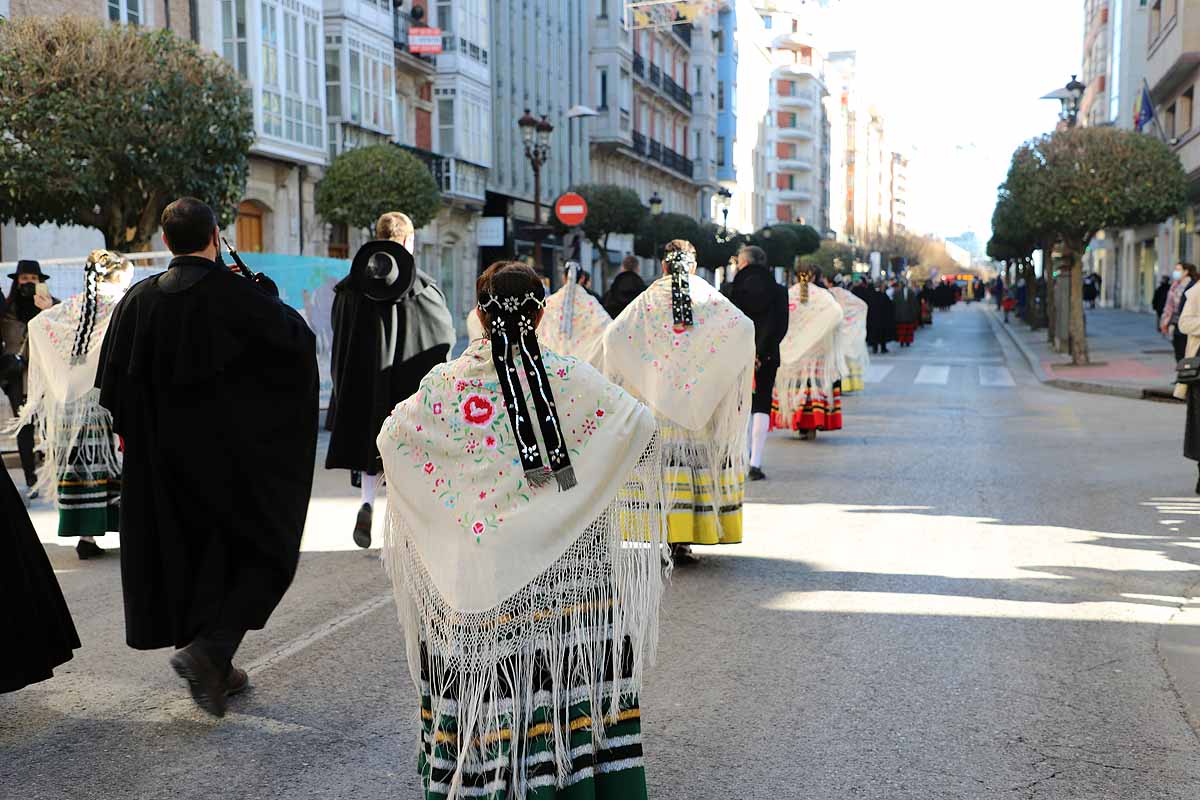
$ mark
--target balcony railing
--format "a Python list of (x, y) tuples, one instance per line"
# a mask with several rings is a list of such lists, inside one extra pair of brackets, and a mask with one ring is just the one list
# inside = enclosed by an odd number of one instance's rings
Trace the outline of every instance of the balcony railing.
[(635, 131), (632, 134), (632, 139), (634, 151), (639, 155), (645, 156), (647, 151), (647, 140), (645, 135), (639, 132)]
[(485, 197), (487, 170), (481, 166), (455, 158), (443, 156), (423, 149), (405, 145), (398, 145), (403, 149), (417, 156), (427, 165), (438, 186), (441, 193), (448, 199), (458, 198), (483, 201)]
[(657, 85), (661, 84), (662, 74), (661, 70), (657, 65), (651, 64), (650, 67), (649, 79), (652, 84)]
[(677, 23), (672, 28), (673, 33), (685, 44), (690, 48), (692, 43), (692, 29), (693, 27), (691, 23)]
[(662, 77), (662, 89), (666, 95), (690, 111), (693, 103), (692, 96), (681, 86), (670, 77), (664, 74)]
[(661, 161), (662, 157), (663, 148), (661, 143), (652, 139), (649, 142), (648, 154), (650, 159), (657, 161)]
[(432, 65), (436, 62), (433, 56), (426, 54), (413, 54), (409, 49), (409, 29), (415, 25), (419, 26), (409, 13), (397, 10), (394, 15), (394, 46), (412, 57), (419, 59)]
[(694, 162), (668, 148), (663, 148), (662, 159), (662, 163), (667, 167), (689, 178), (693, 177), (694, 171)]
[(643, 56), (635, 53), (633, 57), (633, 73), (641, 77), (645, 77), (645, 60)]

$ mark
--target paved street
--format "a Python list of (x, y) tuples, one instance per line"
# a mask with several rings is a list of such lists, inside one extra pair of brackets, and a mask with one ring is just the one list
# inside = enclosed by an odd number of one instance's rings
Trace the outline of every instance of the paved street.
[[(1181, 459), (1182, 407), (1043, 388), (978, 306), (959, 306), (919, 333), (916, 346), (874, 358), (866, 394), (845, 399), (846, 428), (807, 443), (776, 433), (764, 467), (771, 480), (750, 485), (746, 544), (705, 552), (699, 565), (676, 571), (664, 605), (658, 666), (649, 677), (643, 699), (650, 796), (661, 800), (1022, 798), (1192, 800), (1200, 795), (1200, 743), (1187, 715), (1200, 707), (1200, 625), (1191, 598), (1200, 582), (1200, 534), (1194, 465)], [(348, 538), (357, 502), (343, 476), (320, 473), (298, 578), (266, 631), (249, 635), (241, 655), (256, 685), (220, 723), (200, 715), (166, 664), (167, 652), (138, 653), (124, 647), (117, 559), (82, 563), (54, 540), (51, 510), (39, 505), (35, 515), (85, 644), (54, 680), (0, 698), (0, 796), (29, 799), (259, 797), (375, 800), (416, 797), (415, 750), (416, 706), (387, 582), (374, 552), (357, 551)]]

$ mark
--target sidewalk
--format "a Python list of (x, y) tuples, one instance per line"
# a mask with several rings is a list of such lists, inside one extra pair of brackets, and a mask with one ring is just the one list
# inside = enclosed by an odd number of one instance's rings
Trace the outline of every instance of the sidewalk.
[(1154, 315), (1116, 309), (1099, 308), (1085, 311), (1091, 365), (1079, 367), (1072, 366), (1069, 355), (1054, 352), (1048, 344), (1045, 329), (1033, 331), (1014, 315), (1010, 315), (1010, 324), (1004, 325), (1001, 312), (989, 303), (987, 311), (994, 328), (1002, 329), (1020, 350), (1041, 382), (1060, 388), (1091, 393), (1115, 395), (1139, 399), (1170, 400), (1174, 384), (1175, 364), (1171, 342), (1154, 331)]

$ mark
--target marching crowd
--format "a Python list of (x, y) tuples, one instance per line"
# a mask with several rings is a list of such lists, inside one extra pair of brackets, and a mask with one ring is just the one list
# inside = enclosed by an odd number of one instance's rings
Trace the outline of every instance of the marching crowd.
[[(385, 486), (388, 502), (381, 532), (382, 558), (393, 583), (412, 677), (420, 699), (419, 767), (425, 797), (646, 797), (638, 692), (654, 651), (664, 572), (695, 560), (692, 546), (741, 542), (745, 481), (766, 479), (762, 462), (769, 431), (782, 428), (807, 438), (843, 427), (842, 394), (862, 391), (870, 355), (913, 344), (915, 332), (954, 300), (951, 287), (848, 279), (800, 266), (789, 288), (779, 284), (761, 248), (745, 246), (720, 287), (697, 275), (696, 248), (683, 239), (665, 245), (661, 274), (647, 285), (629, 258), (602, 299), (591, 293), (577, 265), (567, 264), (562, 288), (548, 296), (542, 276), (520, 261), (498, 261), (479, 275), (467, 349), (451, 359), (456, 330), (439, 287), (413, 264), (413, 223), (402, 213), (386, 213), (335, 292), (327, 468), (347, 470), (362, 496), (352, 538), (362, 548), (375, 542), (377, 491)], [(2, 318), (6, 358), (0, 368), (17, 419), (25, 481), (59, 508), (59, 536), (78, 537), (81, 560), (105, 555), (94, 538), (119, 529), (127, 644), (136, 649), (176, 648), (169, 661), (201, 708), (218, 718), (250, 681), (233, 660), (246, 632), (263, 628), (294, 576), (312, 485), (319, 416), (315, 338), (302, 316), (283, 302), (271, 278), (222, 261), (223, 241), (211, 208), (184, 197), (165, 208), (160, 227), (174, 257), (166, 271), (129, 287), (129, 262), (104, 250), (86, 259), (84, 292), (61, 303), (50, 296), (37, 263), (21, 262)], [(0, 597), (16, 621), (16, 650), (0, 664), (0, 693), (46, 679), (80, 646), (67, 606), (17, 490), (4, 472), (0, 497), (11, 530), (0, 561)]]

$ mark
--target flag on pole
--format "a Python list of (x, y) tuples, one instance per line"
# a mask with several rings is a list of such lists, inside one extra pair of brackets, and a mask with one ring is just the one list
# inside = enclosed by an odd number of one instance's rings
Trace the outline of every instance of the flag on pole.
[(1143, 90), (1135, 114), (1134, 124), (1137, 131), (1141, 132), (1145, 126), (1155, 119), (1154, 107), (1147, 87), (1143, 85)]

